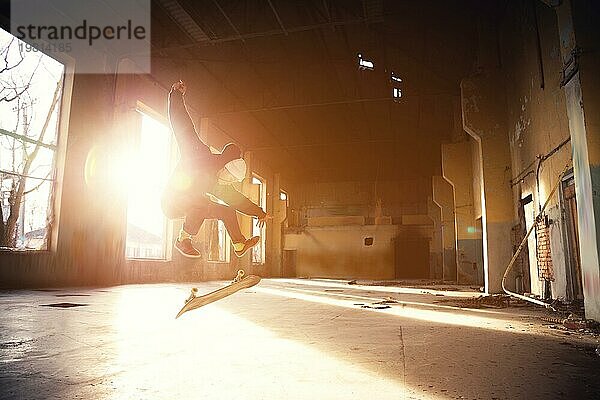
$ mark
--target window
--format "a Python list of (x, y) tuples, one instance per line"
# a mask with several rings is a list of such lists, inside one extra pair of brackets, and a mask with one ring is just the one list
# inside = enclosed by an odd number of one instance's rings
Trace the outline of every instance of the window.
[(167, 259), (168, 226), (167, 221), (163, 214), (160, 203), (160, 195), (163, 191), (167, 181), (171, 162), (171, 134), (166, 124), (141, 111), (141, 129), (136, 148), (127, 157), (126, 167), (128, 175), (126, 184), (128, 193), (127, 222), (126, 256), (130, 258)]
[(395, 75), (395, 74), (392, 70), (391, 74), (391, 78), (390, 78), (392, 82), (394, 82), (401, 83), (402, 81), (402, 80), (399, 76)]
[(51, 223), (53, 219), (53, 195), (55, 183), (55, 167), (65, 70), (64, 65), (41, 52), (24, 52), (24, 43), (0, 28), (0, 247), (25, 250), (48, 250)]
[[(259, 228), (257, 225), (258, 219), (253, 217), (252, 224), (252, 236), (260, 236), (261, 240), (252, 250), (251, 259), (253, 264), (264, 264), (265, 260), (265, 248), (266, 244), (265, 231), (265, 227)], [(256, 175), (253, 175), (251, 183), (258, 186), (258, 205), (266, 212), (266, 191), (264, 179), (263, 179)]]
[(358, 56), (358, 64), (360, 69), (363, 70), (373, 70), (374, 68), (374, 63), (371, 61), (363, 58), (362, 54), (359, 53)]
[(230, 251), (230, 240), (224, 224), (221, 220), (211, 220), (207, 221), (208, 245), (208, 260), (216, 262), (229, 262)]
[(394, 101), (399, 101), (402, 96), (402, 90), (400, 86), (403, 81), (403, 80), (392, 71), (390, 76), (390, 80), (392, 84), (392, 93)]

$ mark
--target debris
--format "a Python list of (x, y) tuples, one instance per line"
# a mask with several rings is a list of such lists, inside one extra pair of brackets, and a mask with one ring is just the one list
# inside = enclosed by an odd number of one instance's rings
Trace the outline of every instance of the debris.
[[(388, 305), (362, 305), (361, 308), (376, 309), (385, 309), (392, 308)], [(376, 304), (378, 303), (373, 303)]]
[(357, 283), (357, 281), (355, 280), (351, 280), (353, 281), (350, 281), (346, 284), (351, 285), (356, 285)]
[(439, 301), (454, 306), (464, 308), (473, 308), (477, 309), (482, 308), (491, 308), (495, 309), (506, 308), (512, 306), (523, 306), (528, 303), (510, 298), (510, 296), (500, 294), (498, 295), (482, 295), (474, 298), (456, 299), (441, 300)]
[(574, 319), (568, 318), (563, 321), (563, 325), (568, 329), (573, 330), (577, 330), (584, 329), (588, 328), (588, 324), (586, 320)]
[(564, 334), (569, 335), (574, 331), (581, 333), (585, 333), (597, 335), (600, 334), (600, 324), (592, 320), (588, 320), (571, 313), (565, 318), (559, 318), (551, 316), (543, 316), (539, 318), (542, 320), (553, 324), (547, 326), (552, 329), (562, 330)]
[(40, 305), (45, 307), (64, 308), (70, 308), (74, 307), (87, 306), (87, 304), (71, 303), (55, 303), (51, 304), (46, 304)]
[(400, 303), (396, 300), (390, 297), (386, 297), (385, 300), (383, 300), (372, 304), (382, 305), (391, 304), (396, 304)]

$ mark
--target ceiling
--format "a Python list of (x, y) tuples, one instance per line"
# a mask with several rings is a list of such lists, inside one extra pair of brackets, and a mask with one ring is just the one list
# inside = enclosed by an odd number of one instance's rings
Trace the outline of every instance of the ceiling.
[[(187, 81), (190, 95), (203, 117), (209, 118), (211, 124), (228, 134), (288, 180), (302, 181), (381, 180), (431, 176), (440, 172), (440, 143), (449, 140), (456, 125), (456, 105), (460, 95), (459, 82), (473, 70), (477, 43), (477, 9), (468, 1), (318, 0), (310, 1), (258, 0), (153, 0), (153, 69), (172, 69)], [(395, 102), (392, 97), (391, 71), (401, 78), (402, 98)], [(359, 70), (357, 53), (375, 64), (374, 70)]]

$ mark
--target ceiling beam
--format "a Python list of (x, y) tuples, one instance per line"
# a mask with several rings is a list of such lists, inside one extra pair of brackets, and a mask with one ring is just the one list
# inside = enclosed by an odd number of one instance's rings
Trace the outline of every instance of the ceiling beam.
[[(185, 45), (161, 48), (158, 50), (176, 50), (188, 48), (197, 48), (202, 45), (211, 45), (242, 40), (242, 41), (250, 39), (282, 35), (283, 31), (280, 29), (244, 34), (237, 34), (233, 36), (211, 40), (207, 42), (190, 43)], [(303, 32), (325, 28), (332, 28), (351, 25), (360, 25), (364, 24), (364, 19), (362, 18), (343, 21), (335, 21), (310, 25), (305, 25), (296, 27), (286, 28), (287, 34)]]
[(230, 26), (234, 31), (239, 39), (240, 40), (245, 43), (245, 39), (237, 28), (236, 26), (231, 20), (227, 14), (221, 6), (217, 0), (212, 0), (215, 5), (219, 10)]
[(287, 37), (288, 33), (278, 13), (271, 0), (267, 0), (268, 3), (275, 16), (276, 19), (285, 35), (286, 35)]
[(210, 42), (210, 38), (206, 34), (177, 0), (158, 0), (158, 2), (166, 12), (169, 17), (178, 25), (179, 25), (186, 34), (195, 42)]

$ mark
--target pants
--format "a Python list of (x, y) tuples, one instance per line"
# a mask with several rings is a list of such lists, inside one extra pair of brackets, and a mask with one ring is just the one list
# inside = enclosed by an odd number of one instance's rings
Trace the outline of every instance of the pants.
[(178, 195), (174, 193), (168, 194), (163, 198), (163, 209), (167, 217), (172, 219), (184, 217), (184, 222), (183, 229), (188, 233), (192, 235), (197, 234), (202, 224), (205, 219), (218, 219), (222, 220), (234, 244), (239, 243), (246, 240), (240, 229), (237, 217), (237, 212), (251, 216), (260, 218), (264, 217), (265, 212), (231, 185), (221, 185), (217, 184), (209, 193), (228, 204), (224, 205), (212, 201), (205, 195), (192, 195), (182, 194)]

